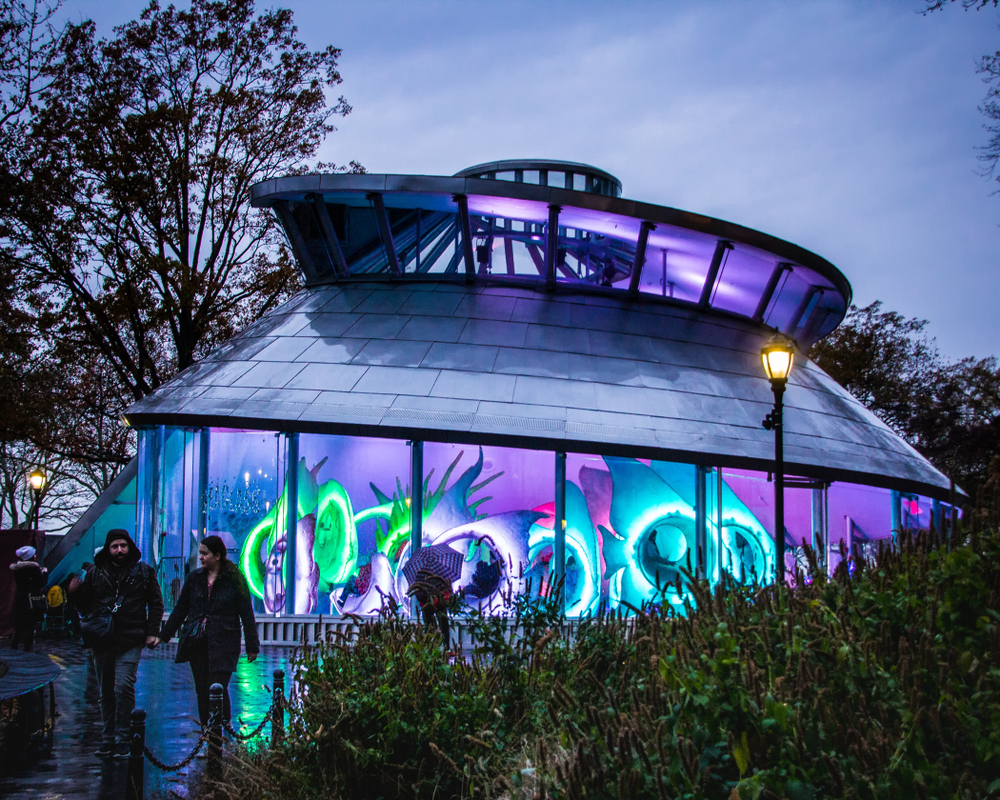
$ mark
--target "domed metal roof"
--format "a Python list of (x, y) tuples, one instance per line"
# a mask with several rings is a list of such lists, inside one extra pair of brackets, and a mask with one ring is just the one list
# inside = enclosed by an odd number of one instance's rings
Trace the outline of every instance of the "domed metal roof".
[[(132, 425), (200, 425), (451, 441), (648, 458), (767, 470), (773, 465), (773, 436), (760, 425), (773, 400), (759, 360), (760, 346), (776, 329), (796, 339), (802, 352), (841, 322), (851, 299), (850, 285), (833, 264), (793, 244), (737, 225), (680, 210), (621, 199), (617, 178), (587, 165), (540, 160), (481, 164), (452, 177), (354, 174), (293, 176), (253, 186), (252, 203), (277, 213), (305, 276), (306, 289), (127, 411)], [(824, 480), (845, 480), (944, 497), (950, 482), (816, 366), (799, 357), (786, 394), (785, 453), (788, 473)]]
[[(126, 416), (134, 426), (166, 424), (350, 434), (503, 445), (641, 457), (767, 470), (772, 466), (773, 436), (760, 425), (772, 402), (770, 387), (761, 370), (759, 350), (770, 332), (757, 322), (671, 303), (594, 293), (568, 285), (555, 292), (538, 287), (471, 283), (382, 281), (309, 287), (130, 409)], [(845, 480), (943, 496), (949, 481), (816, 366), (800, 358), (786, 393), (785, 452), (788, 473), (830, 480)]]

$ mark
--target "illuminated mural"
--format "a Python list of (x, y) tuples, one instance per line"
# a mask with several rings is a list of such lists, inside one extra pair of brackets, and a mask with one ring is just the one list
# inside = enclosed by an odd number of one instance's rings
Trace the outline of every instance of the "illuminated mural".
[[(213, 429), (201, 437), (181, 429), (165, 429), (153, 496), (162, 509), (153, 522), (159, 538), (154, 553), (168, 600), (187, 572), (197, 567), (197, 540), (207, 532), (222, 536), (249, 582), (258, 613), (374, 614), (386, 603), (406, 604), (409, 585), (404, 569), (410, 556), (412, 491), (411, 449), (405, 440), (300, 433), (297, 446), (294, 548), (289, 548), (289, 437), (280, 433)], [(571, 453), (567, 455), (565, 510), (566, 556), (563, 589), (567, 616), (584, 617), (602, 608), (630, 611), (652, 603), (681, 608), (688, 594), (684, 572), (696, 564), (696, 466), (689, 464)], [(462, 556), (461, 576), (452, 583), (469, 607), (505, 614), (515, 594), (550, 595), (554, 589), (555, 453), (548, 451), (424, 442), (422, 546), (447, 546)], [(774, 573), (772, 486), (763, 472), (705, 469), (705, 573), (714, 584), (724, 572), (746, 584), (766, 580)], [(830, 566), (838, 564), (839, 540), (864, 546), (887, 536), (890, 521), (888, 491), (842, 484), (822, 489), (826, 514), (846, 519), (844, 529), (831, 533)], [(798, 548), (816, 523), (813, 493), (788, 491), (785, 545)], [(903, 497), (900, 506), (904, 524), (930, 514), (926, 499)], [(197, 530), (199, 509), (203, 509), (203, 533)]]
[[(645, 604), (665, 602), (680, 607), (688, 595), (682, 570), (693, 570), (695, 545), (694, 466), (653, 461), (646, 463), (635, 459), (603, 457), (604, 470), (584, 465), (579, 470), (579, 484), (567, 479), (566, 518), (567, 573), (566, 600), (567, 615), (577, 617), (595, 612), (602, 600), (611, 608), (639, 608)], [(774, 569), (774, 544), (764, 528), (731, 489), (723, 481), (721, 542), (717, 539), (718, 523), (707, 520), (709, 542), (718, 545), (722, 568), (741, 581), (757, 581)], [(546, 508), (547, 517), (532, 526), (529, 545), (533, 565), (552, 553), (554, 510)], [(709, 553), (713, 579), (718, 580), (717, 562)]]
[[(359, 508), (343, 484), (336, 480), (316, 480), (328, 458), (311, 465), (302, 457), (298, 465), (298, 481), (295, 613), (312, 613), (322, 606), (328, 611), (371, 615), (387, 602), (404, 603), (408, 582), (402, 570), (409, 556), (411, 489), (397, 475), (391, 497), (373, 482), (369, 485), (374, 503)], [(496, 514), (479, 513), (479, 506), (491, 498), (481, 494), (489, 484), (504, 477), (502, 471), (480, 481), (484, 458), (480, 447), (477, 461), (451, 480), (464, 452), (460, 452), (435, 484), (433, 472), (425, 478), (422, 544), (450, 546), (465, 557), (462, 575), (454, 588), (463, 590), (484, 610), (499, 609), (501, 590), (521, 592), (529, 528), (544, 515), (524, 508)], [(248, 532), (238, 559), (254, 595), (262, 600), (266, 611), (276, 612), (285, 606), (287, 483), (280, 497), (263, 518)], [(374, 550), (359, 555), (359, 527), (372, 520), (375, 524)]]
[[(295, 613), (373, 614), (386, 603), (405, 603), (408, 582), (403, 569), (410, 555), (412, 495), (402, 444), (345, 437), (311, 437), (297, 466)], [(691, 567), (695, 546), (694, 471), (693, 466), (604, 456), (582, 463), (566, 481), (566, 537), (565, 604), (567, 616), (580, 617), (596, 613), (600, 606), (629, 609), (660, 601), (680, 606), (686, 595), (682, 570)], [(512, 593), (548, 594), (553, 590), (550, 564), (554, 539), (553, 454), (493, 447), (485, 449), (428, 444), (429, 459), (441, 463), (424, 474), (422, 544), (449, 546), (463, 557), (462, 575), (453, 585), (471, 607), (502, 614)], [(288, 478), (274, 501), (264, 500), (261, 514), (239, 535), (239, 563), (265, 612), (282, 612), (286, 607)], [(720, 567), (740, 580), (757, 580), (773, 571), (774, 546), (763, 526), (729, 487), (723, 483), (722, 526), (709, 521), (709, 540), (718, 543), (719, 556), (712, 557), (716, 578)], [(383, 462), (366, 458), (372, 475), (350, 468), (351, 452), (360, 448), (368, 456), (382, 448)], [(333, 476), (333, 465), (341, 465), (340, 478)], [(250, 487), (249, 470), (244, 470), (244, 482)]]

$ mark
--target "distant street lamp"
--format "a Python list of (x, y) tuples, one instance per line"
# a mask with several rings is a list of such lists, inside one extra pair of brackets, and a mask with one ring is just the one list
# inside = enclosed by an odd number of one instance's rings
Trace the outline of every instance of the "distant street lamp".
[(28, 479), (29, 484), (34, 496), (34, 529), (39, 530), (39, 515), (41, 498), (41, 494), (47, 481), (45, 473), (41, 469), (36, 468), (29, 474)]
[(775, 432), (775, 468), (774, 472), (776, 572), (776, 582), (784, 583), (785, 532), (784, 519), (784, 475), (783, 452), (783, 394), (793, 365), (795, 344), (782, 334), (775, 334), (761, 350), (762, 359), (765, 372), (771, 384), (774, 397), (774, 407), (763, 422), (764, 428)]

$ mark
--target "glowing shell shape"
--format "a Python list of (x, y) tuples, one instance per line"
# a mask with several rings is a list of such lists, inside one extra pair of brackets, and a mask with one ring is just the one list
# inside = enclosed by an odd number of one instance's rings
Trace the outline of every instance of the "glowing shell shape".
[[(574, 482), (566, 481), (566, 546), (567, 564), (571, 557), (575, 563), (575, 580), (571, 582), (568, 567), (566, 585), (565, 613), (572, 618), (584, 617), (597, 611), (600, 598), (600, 561), (596, 536), (583, 492)], [(554, 510), (530, 527), (528, 543), (528, 562), (534, 562), (545, 549), (554, 547)]]
[(690, 558), (695, 552), (693, 507), (649, 467), (633, 459), (606, 457), (605, 461), (612, 475), (613, 491), (610, 520), (614, 531), (603, 530), (603, 552), (606, 565), (605, 578), (610, 581), (609, 594), (612, 608), (623, 602), (637, 608), (646, 602), (658, 602), (661, 597), (668, 602), (681, 604), (685, 593), (678, 594), (674, 585), (681, 567), (694, 566)]

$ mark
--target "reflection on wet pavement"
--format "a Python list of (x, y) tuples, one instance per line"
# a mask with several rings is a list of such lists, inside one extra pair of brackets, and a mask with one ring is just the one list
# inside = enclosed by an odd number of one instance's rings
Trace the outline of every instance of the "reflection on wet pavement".
[[(36, 642), (36, 653), (46, 653), (61, 667), (56, 686), (57, 717), (51, 751), (37, 755), (12, 772), (0, 775), (0, 796), (6, 800), (121, 800), (124, 796), (127, 761), (100, 760), (94, 755), (100, 743), (101, 728), (98, 687), (88, 652), (76, 642), (48, 642)], [(146, 744), (163, 763), (176, 763), (190, 753), (198, 739), (197, 705), (189, 666), (174, 664), (175, 645), (162, 645), (155, 651), (144, 650), (136, 687), (137, 707), (147, 710)], [(235, 727), (239, 728), (237, 717), (249, 728), (257, 726), (270, 706), (270, 694), (262, 686), (270, 686), (274, 669), (286, 669), (293, 650), (280, 647), (264, 647), (258, 659), (250, 665), (243, 656), (229, 686)], [(145, 797), (185, 795), (188, 778), (201, 767), (198, 761), (180, 773), (162, 773), (146, 760)], [(268, 737), (271, 728), (265, 726), (263, 734)]]

